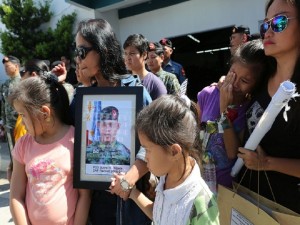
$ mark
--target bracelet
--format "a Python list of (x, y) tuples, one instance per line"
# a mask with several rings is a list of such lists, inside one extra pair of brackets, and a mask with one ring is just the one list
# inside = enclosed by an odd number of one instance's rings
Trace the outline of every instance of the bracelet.
[(238, 117), (238, 113), (237, 108), (235, 105), (229, 105), (225, 111), (226, 113), (227, 118), (233, 123), (234, 120)]

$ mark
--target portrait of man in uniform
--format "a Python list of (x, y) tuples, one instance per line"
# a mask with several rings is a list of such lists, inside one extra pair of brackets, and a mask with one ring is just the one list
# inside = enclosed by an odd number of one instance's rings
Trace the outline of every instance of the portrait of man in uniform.
[(118, 120), (119, 116), (119, 111), (116, 107), (112, 106), (107, 106), (100, 111), (97, 116), (97, 128), (100, 132), (99, 140), (94, 140), (91, 144), (87, 146), (86, 153), (86, 163), (89, 164), (112, 165), (130, 165), (130, 150), (122, 143), (117, 140), (117, 134), (120, 128), (120, 124)]

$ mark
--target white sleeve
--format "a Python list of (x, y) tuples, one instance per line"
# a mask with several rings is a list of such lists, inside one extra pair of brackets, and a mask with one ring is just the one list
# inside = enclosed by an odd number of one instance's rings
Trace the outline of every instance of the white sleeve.
[(144, 148), (141, 146), (136, 156), (136, 159), (139, 159), (146, 162), (145, 155), (146, 157), (146, 152)]

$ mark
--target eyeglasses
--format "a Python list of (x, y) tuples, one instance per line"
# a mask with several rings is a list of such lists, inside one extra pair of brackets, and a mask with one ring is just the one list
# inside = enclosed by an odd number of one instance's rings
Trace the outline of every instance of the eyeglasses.
[(39, 72), (44, 70), (38, 67), (39, 66), (30, 65), (28, 66), (23, 67), (21, 71), (20, 72), (20, 76), (22, 77), (28, 72), (30, 75), (34, 72), (38, 74), (41, 73)]
[(288, 22), (291, 19), (297, 18), (295, 17), (290, 17), (290, 18), (285, 15), (278, 15), (265, 22), (260, 26), (260, 34), (263, 39), (264, 37), (264, 36), (268, 29), (271, 27), (271, 28), (275, 33), (279, 33), (284, 31), (287, 28)]
[(82, 46), (75, 49), (75, 55), (77, 58), (78, 56), (80, 60), (81, 60), (85, 59), (87, 55), (90, 51), (94, 49), (93, 47), (84, 47)]

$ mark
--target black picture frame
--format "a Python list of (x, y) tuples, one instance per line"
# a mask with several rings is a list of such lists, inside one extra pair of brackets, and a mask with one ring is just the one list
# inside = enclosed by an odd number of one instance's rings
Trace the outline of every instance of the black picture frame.
[[(133, 164), (135, 160), (135, 156), (139, 149), (140, 145), (135, 128), (135, 124), (136, 116), (143, 106), (143, 87), (138, 86), (134, 87), (81, 87), (76, 89), (75, 129), (74, 152), (74, 176), (73, 180), (74, 188), (90, 189), (97, 190), (106, 190), (110, 187), (112, 172), (126, 172)], [(101, 140), (100, 124), (103, 120), (101, 110), (111, 106), (118, 108), (118, 117), (119, 129), (117, 133), (116, 141), (118, 141), (118, 146), (124, 145), (125, 147), (114, 148), (114, 151), (108, 151), (106, 150), (114, 147), (105, 148), (102, 146), (110, 146), (99, 142), (108, 135), (104, 134)], [(129, 164), (118, 164), (119, 158), (118, 152), (123, 152), (126, 147), (130, 152), (130, 160)], [(112, 120), (116, 115), (115, 110), (111, 110), (107, 115)], [(111, 157), (107, 157), (106, 152), (109, 152)], [(110, 152), (117, 152), (116, 154)]]

